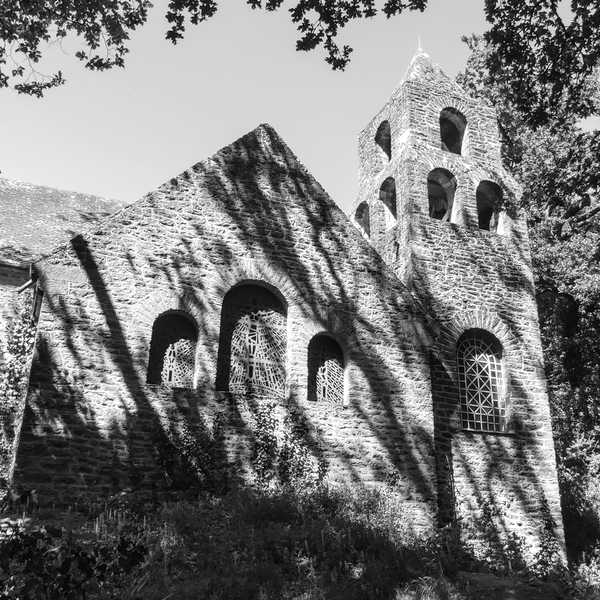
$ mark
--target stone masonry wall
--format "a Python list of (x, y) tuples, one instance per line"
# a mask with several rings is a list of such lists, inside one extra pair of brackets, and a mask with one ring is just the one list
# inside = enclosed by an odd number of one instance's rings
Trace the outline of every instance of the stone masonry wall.
[[(166, 437), (177, 447), (181, 424), (199, 436), (222, 414), (225, 423), (219, 451), (229, 470), (240, 477), (249, 471), (253, 429), (236, 396), (214, 389), (222, 301), (231, 286), (252, 281), (276, 289), (287, 302), (287, 393), (278, 408), (292, 418), (305, 420), (307, 444), (328, 464), (328, 479), (359, 487), (393, 481), (417, 532), (432, 527), (436, 504), (433, 411), (427, 351), (430, 335), (420, 312), (404, 286), (310, 176), (269, 126), (262, 126), (208, 160), (198, 164), (149, 195), (102, 222), (98, 228), (73, 240), (37, 265), (45, 292), (38, 328), (37, 353), (32, 370), (27, 408), (15, 470), (15, 485), (38, 488), (41, 501), (68, 502), (79, 495), (101, 497), (129, 486), (159, 488), (165, 484), (156, 440)], [(179, 390), (145, 383), (152, 323), (164, 310), (184, 310), (196, 321), (199, 330), (194, 390)], [(344, 350), (346, 391), (344, 405), (324, 405), (307, 400), (307, 347), (312, 336), (327, 330)]]
[[(435, 436), (439, 514), (441, 522), (458, 518), (479, 519), (486, 504), (493, 511), (499, 540), (514, 532), (527, 540), (531, 553), (539, 547), (540, 533), (552, 521), (559, 541), (563, 538), (555, 459), (526, 225), (518, 212), (519, 188), (501, 165), (496, 116), (490, 107), (469, 97), (423, 54), (414, 57), (405, 79), (360, 137), (361, 180), (357, 203), (368, 202), (371, 225), (370, 242), (419, 299), (434, 332), (430, 356), (431, 382), (435, 415)], [(471, 328), (481, 328), (495, 335), (503, 347), (503, 395), (509, 406), (509, 425), (506, 433), (484, 433), (463, 431), (460, 424), (456, 355), (456, 345), (463, 332)], [(429, 218), (427, 176), (433, 168), (445, 168), (456, 177), (457, 187), (449, 223)], [(475, 194), (479, 181), (490, 180), (501, 186), (504, 199), (497, 232), (479, 230)], [(439, 117), (442, 108), (454, 107), (464, 114), (468, 122), (461, 156), (441, 149)], [(379, 191), (383, 181), (391, 176), (396, 180), (398, 221), (393, 228), (385, 225)], [(373, 140), (382, 119), (390, 121), (392, 136), (392, 156), (388, 162)]]

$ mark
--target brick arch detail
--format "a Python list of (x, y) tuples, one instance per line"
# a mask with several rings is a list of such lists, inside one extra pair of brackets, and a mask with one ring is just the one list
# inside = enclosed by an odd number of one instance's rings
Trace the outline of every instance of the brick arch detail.
[[(501, 320), (497, 314), (481, 310), (468, 311), (458, 311), (441, 323), (440, 331), (434, 340), (432, 348), (437, 357), (444, 366), (452, 379), (456, 379), (456, 350), (459, 339), (467, 330), (475, 328), (484, 330), (494, 335), (503, 347), (503, 356), (513, 344), (509, 328)], [(508, 365), (504, 358), (505, 378), (508, 374)]]
[(441, 135), (439, 123), (439, 117), (442, 110), (446, 108), (453, 108), (461, 112), (466, 120), (466, 125), (463, 137), (461, 152), (459, 156), (463, 159), (471, 154), (471, 142), (472, 130), (477, 127), (477, 118), (476, 107), (466, 102), (460, 98), (450, 95), (445, 95), (443, 98), (435, 100), (431, 106), (436, 112), (436, 131), (439, 139)]
[(390, 134), (393, 142), (392, 124), (395, 120), (395, 116), (393, 111), (384, 109), (371, 120), (371, 138), (374, 140), (376, 134), (378, 129), (383, 122), (386, 121), (390, 124)]
[(467, 128), (470, 122), (474, 122), (476, 119), (475, 107), (461, 98), (451, 94), (447, 94), (441, 97), (438, 97), (430, 104), (431, 108), (437, 112), (438, 117), (442, 110), (446, 108), (453, 108), (461, 112), (467, 120)]
[(163, 289), (156, 290), (151, 293), (142, 301), (136, 306), (136, 313), (138, 316), (138, 322), (147, 330), (151, 332), (154, 321), (162, 314), (168, 311), (179, 311), (188, 315), (198, 327), (201, 322), (202, 312), (202, 305), (193, 289)]
[[(215, 317), (217, 323), (221, 323), (223, 305), (225, 297), (232, 288), (244, 284), (264, 285), (270, 291), (281, 297), (287, 310), (287, 335), (289, 344), (290, 328), (293, 322), (290, 318), (290, 311), (295, 311), (301, 300), (300, 295), (291, 279), (286, 275), (274, 269), (266, 262), (252, 258), (245, 258), (234, 263), (225, 271), (219, 273), (219, 277), (212, 290), (215, 296)], [(285, 370), (286, 374), (285, 387), (285, 396), (290, 393), (290, 366), (291, 356), (289, 350), (286, 350)], [(216, 331), (216, 342), (220, 349), (221, 338), (220, 324)], [(210, 381), (214, 381), (218, 373), (217, 364), (215, 360), (213, 377)]]
[(471, 180), (469, 171), (466, 167), (464, 162), (459, 155), (451, 154), (437, 154), (429, 152), (419, 152), (416, 173), (417, 178), (426, 178), (428, 173), (432, 170), (438, 168), (443, 168), (453, 173), (456, 178), (459, 185), (464, 185), (464, 182)]
[[(424, 192), (421, 197), (427, 200), (427, 179), (428, 175), (432, 170), (440, 168), (449, 171), (453, 175), (456, 180), (456, 187), (450, 222), (458, 224), (464, 224), (462, 214), (473, 183), (468, 170), (466, 170), (463, 163), (458, 156), (448, 153), (448, 156), (434, 156), (427, 154), (420, 156), (417, 165), (416, 177), (423, 187)], [(428, 215), (427, 204), (423, 205), (423, 214)]]
[(499, 185), (507, 196), (518, 197), (520, 192), (520, 187), (513, 177), (503, 169), (499, 170), (493, 170), (480, 165), (473, 165), (471, 168), (471, 177), (475, 190), (482, 180), (489, 180)]
[[(140, 364), (144, 364), (144, 372), (146, 372), (149, 364), (153, 327), (156, 319), (166, 312), (178, 312), (188, 316), (195, 326), (197, 332), (201, 332), (202, 316), (202, 306), (194, 290), (181, 288), (175, 289), (161, 288), (150, 293), (145, 299), (138, 303), (134, 313), (138, 328), (144, 332), (143, 342), (138, 349), (140, 356)], [(200, 344), (196, 344), (195, 355), (195, 370), (197, 371), (199, 362)], [(193, 386), (196, 386), (197, 373), (194, 373)]]
[(351, 393), (353, 385), (355, 363), (352, 358), (355, 353), (360, 351), (357, 341), (347, 334), (347, 330), (344, 328), (343, 323), (329, 318), (326, 314), (324, 319), (319, 318), (311, 320), (307, 320), (304, 325), (303, 338), (306, 342), (304, 349), (304, 361), (301, 367), (301, 381), (307, 390), (309, 372), (307, 363), (309, 344), (317, 335), (326, 335), (336, 342), (341, 350), (343, 358), (344, 364), (343, 401), (341, 406), (348, 406), (350, 402)]
[(346, 369), (350, 363), (350, 354), (356, 344), (351, 342), (346, 335), (343, 334), (344, 330), (343, 326), (338, 326), (332, 321), (326, 324), (309, 320), (305, 325), (306, 336), (310, 342), (314, 336), (324, 334), (330, 336), (339, 346), (342, 351)]
[(442, 330), (436, 341), (437, 346), (447, 352), (455, 352), (457, 343), (459, 339), (467, 330), (475, 328), (482, 329), (487, 331), (495, 336), (505, 348), (510, 346), (510, 335), (509, 328), (501, 320), (497, 314), (479, 309), (470, 312), (464, 311), (457, 311), (443, 323)]
[[(512, 176), (503, 170), (499, 172), (494, 170), (487, 169), (481, 166), (475, 166), (472, 171), (471, 179), (472, 179), (474, 195), (476, 192), (477, 188), (482, 181), (487, 180), (496, 183), (502, 189), (504, 196), (504, 201), (500, 211), (501, 219), (506, 221), (503, 229), (509, 234), (511, 229), (510, 224), (513, 222), (524, 224), (525, 223), (523, 212), (518, 208), (517, 201), (520, 195), (520, 186)], [(508, 199), (510, 208), (508, 210), (505, 203)]]
[(469, 130), (477, 123), (477, 114), (474, 112), (475, 108), (462, 100), (453, 96), (443, 96), (442, 100), (437, 97), (435, 103), (431, 104), (431, 108), (435, 113), (437, 117), (436, 123), (436, 127), (439, 135), (439, 121), (440, 113), (446, 108), (453, 108), (461, 112), (467, 121), (463, 143), (463, 153), (459, 155), (463, 158), (469, 154), (464, 155), (465, 142), (468, 141)]
[(378, 171), (383, 171), (388, 169), (395, 156), (395, 125), (396, 125), (393, 113), (386, 110), (384, 113), (383, 111), (372, 120), (372, 125), (370, 133), (371, 137), (371, 142), (376, 149), (377, 145), (375, 139), (379, 128), (383, 122), (387, 121), (389, 126), (390, 134), (390, 153), (391, 155), (389, 159), (382, 160), (378, 152), (375, 153), (375, 159)]
[(246, 282), (250, 283), (254, 282), (260, 285), (261, 282), (275, 289), (283, 298), (288, 307), (298, 304), (300, 299), (299, 293), (291, 279), (286, 275), (273, 269), (268, 263), (254, 259), (244, 259), (240, 261), (233, 263), (226, 271), (219, 273), (219, 279), (215, 286), (215, 291), (221, 305), (225, 296), (234, 286)]

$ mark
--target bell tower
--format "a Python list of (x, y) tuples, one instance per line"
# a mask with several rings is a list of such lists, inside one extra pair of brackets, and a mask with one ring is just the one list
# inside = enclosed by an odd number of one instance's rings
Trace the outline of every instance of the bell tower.
[[(438, 516), (441, 523), (477, 513), (485, 507), (492, 507), (499, 540), (513, 532), (527, 540), (532, 554), (538, 548), (541, 532), (550, 529), (562, 545), (563, 535), (554, 451), (526, 222), (519, 210), (520, 188), (502, 166), (496, 113), (490, 104), (470, 96), (419, 49), (392, 96), (359, 136), (359, 194), (350, 216), (358, 228), (419, 301), (431, 325), (430, 371), (437, 469)], [(464, 535), (478, 539), (472, 530)]]

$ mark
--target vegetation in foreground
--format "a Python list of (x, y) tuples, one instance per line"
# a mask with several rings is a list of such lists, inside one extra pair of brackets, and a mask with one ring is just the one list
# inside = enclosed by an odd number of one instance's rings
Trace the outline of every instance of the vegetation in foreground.
[(542, 552), (531, 568), (498, 559), (475, 560), (471, 552), (459, 544), (456, 528), (448, 528), (428, 539), (419, 538), (408, 528), (406, 516), (392, 494), (381, 491), (365, 491), (353, 496), (341, 490), (322, 487), (301, 494), (287, 487), (274, 490), (244, 488), (230, 491), (221, 496), (181, 494), (159, 500), (137, 493), (121, 494), (102, 506), (82, 505), (63, 512), (38, 510), (0, 541), (0, 599), (91, 599), (96, 598), (140, 600), (191, 599), (348, 599), (401, 599), (424, 598), (459, 600), (483, 597), (460, 571), (479, 571), (516, 577), (533, 585), (543, 598), (593, 598), (600, 593), (600, 561), (596, 559), (572, 572), (548, 567), (552, 562)]

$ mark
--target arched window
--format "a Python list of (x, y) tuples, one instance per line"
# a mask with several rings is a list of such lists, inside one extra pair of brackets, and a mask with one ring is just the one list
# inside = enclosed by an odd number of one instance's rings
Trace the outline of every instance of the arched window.
[(502, 350), (500, 342), (491, 334), (481, 329), (470, 329), (460, 338), (457, 348), (457, 356), (461, 421), (463, 428), (473, 430), (496, 432), (505, 430), (506, 422), (506, 407), (503, 393)]
[(429, 205), (429, 216), (434, 219), (445, 221), (449, 221), (451, 216), (453, 202), (457, 185), (455, 177), (448, 171), (442, 168), (438, 168), (431, 171), (428, 176), (427, 181)]
[(151, 384), (163, 384), (175, 387), (189, 388), (193, 387), (193, 380), (195, 365), (195, 351), (198, 333), (196, 325), (192, 318), (182, 312), (176, 311), (168, 311), (157, 318), (153, 324), (148, 367), (147, 382)]
[(442, 149), (457, 154), (461, 154), (464, 135), (467, 123), (465, 116), (459, 111), (451, 107), (447, 107), (441, 111), (439, 120), (440, 126), (441, 145)]
[(308, 348), (308, 399), (312, 401), (325, 402), (336, 404), (343, 404), (344, 396), (344, 360), (342, 350), (335, 340), (325, 334), (318, 334), (311, 339)]
[(286, 368), (286, 344), (287, 310), (283, 302), (275, 294), (264, 287), (254, 284), (245, 284), (233, 288), (226, 295), (223, 301), (217, 370), (217, 388), (234, 393), (258, 396), (281, 397), (285, 394)]
[(385, 119), (379, 126), (376, 133), (375, 137), (375, 141), (377, 145), (385, 155), (388, 161), (391, 160), (391, 132), (389, 122)]
[(480, 229), (496, 232), (498, 227), (498, 217), (503, 195), (500, 186), (491, 181), (484, 180), (479, 183), (476, 192), (476, 199), (478, 214), (478, 224)]
[(369, 207), (367, 203), (364, 201), (360, 203), (355, 212), (355, 220), (360, 229), (364, 236), (368, 238), (370, 235), (370, 228)]
[(385, 216), (386, 228), (392, 227), (396, 224), (397, 220), (396, 195), (396, 187), (394, 178), (388, 176), (381, 185), (379, 197), (385, 208)]

